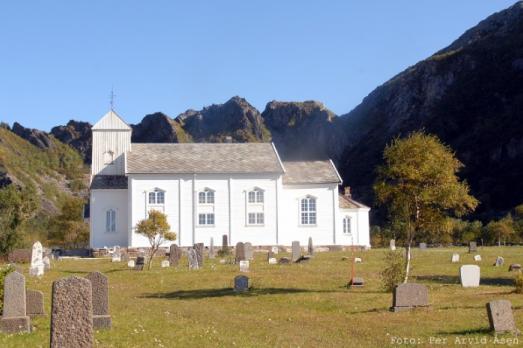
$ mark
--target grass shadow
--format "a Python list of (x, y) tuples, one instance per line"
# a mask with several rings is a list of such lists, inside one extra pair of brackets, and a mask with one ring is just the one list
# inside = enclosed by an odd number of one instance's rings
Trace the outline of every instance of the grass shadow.
[(339, 291), (321, 290), (314, 290), (294, 288), (252, 288), (246, 292), (236, 292), (231, 288), (223, 288), (219, 289), (207, 289), (185, 290), (163, 293), (147, 293), (142, 295), (141, 298), (152, 298), (175, 299), (199, 299), (232, 296), (250, 296), (272, 295), (285, 294), (308, 293), (334, 293)]
[(480, 334), (482, 335), (491, 334), (491, 332), (489, 328), (480, 328), (476, 329), (469, 329), (454, 331), (443, 331), (437, 333), (440, 335), (463, 335)]
[[(62, 273), (71, 274), (87, 274), (92, 272), (83, 271), (79, 270), (78, 271), (64, 270), (59, 271)], [(104, 274), (118, 272), (127, 271), (127, 269), (113, 269), (105, 271), (99, 271)], [(94, 270), (93, 272), (95, 272)]]
[[(441, 284), (460, 284), (460, 276), (440, 275), (429, 275), (427, 276), (414, 276), (415, 279), (419, 281), (424, 281), (436, 283)], [(481, 277), (480, 281), (480, 285), (501, 286), (514, 286), (514, 279), (505, 277), (495, 277), (493, 278)]]

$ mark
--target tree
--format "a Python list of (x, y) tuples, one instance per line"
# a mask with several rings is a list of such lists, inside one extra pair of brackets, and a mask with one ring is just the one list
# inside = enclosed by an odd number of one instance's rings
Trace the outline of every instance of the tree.
[(166, 214), (156, 210), (151, 210), (147, 219), (144, 219), (138, 222), (136, 226), (136, 232), (143, 235), (148, 239), (151, 246), (148, 262), (148, 269), (151, 270), (152, 260), (161, 245), (166, 241), (175, 240), (176, 238), (176, 233), (170, 231), (170, 226), (168, 223)]
[(501, 241), (507, 242), (505, 241), (515, 235), (513, 227), (513, 221), (511, 215), (507, 215), (507, 216), (497, 221), (492, 221), (487, 224), (486, 228), (488, 232), (489, 237), (493, 240), (497, 240), (499, 246), (501, 246)]
[(404, 282), (408, 281), (411, 257), (411, 245), (417, 237), (431, 238), (444, 241), (452, 231), (447, 220), (452, 215), (459, 217), (474, 210), (479, 202), (470, 195), (467, 183), (459, 180), (456, 173), (464, 166), (454, 155), (450, 148), (442, 144), (436, 136), (426, 134), (422, 132), (415, 132), (403, 139), (396, 138), (385, 148), (383, 157), (385, 163), (378, 168), (378, 176), (374, 188), (378, 204), (385, 205), (388, 211), (392, 226), (402, 226), (396, 229), (406, 244), (406, 269)]
[(22, 228), (25, 222), (34, 216), (38, 210), (39, 206), (38, 196), (34, 187), (30, 185), (23, 187), (19, 187), (14, 185), (10, 185), (0, 189), (0, 255), (6, 255), (19, 243), (22, 237)]
[(89, 228), (87, 224), (84, 220), (84, 202), (81, 198), (73, 197), (66, 199), (62, 205), (60, 214), (52, 217), (49, 222), (49, 230), (48, 239), (52, 244), (59, 245), (65, 248), (77, 248), (85, 246), (88, 241), (89, 235)]

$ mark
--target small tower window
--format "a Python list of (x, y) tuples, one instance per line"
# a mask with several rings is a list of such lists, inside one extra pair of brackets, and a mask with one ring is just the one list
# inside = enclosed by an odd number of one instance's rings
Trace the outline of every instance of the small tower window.
[(105, 165), (109, 165), (114, 164), (114, 153), (111, 151), (108, 151), (104, 152), (104, 163)]

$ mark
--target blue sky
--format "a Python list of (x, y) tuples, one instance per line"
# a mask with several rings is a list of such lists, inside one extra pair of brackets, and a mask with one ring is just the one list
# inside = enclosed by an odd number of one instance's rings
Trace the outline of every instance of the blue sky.
[(320, 100), (337, 114), (347, 113), (376, 87), (404, 69), (449, 44), (466, 30), (489, 15), (512, 5), (516, 1), (492, 0), (417, 0), (261, 1), (257, 0), (217, 1), (112, 1), (108, 0), (60, 1), (32, 1), (19, 0), (0, 2), (0, 120), (10, 123), (17, 121), (26, 126), (45, 130), (73, 119), (94, 122), (108, 110), (110, 90), (114, 88), (116, 109), (129, 123), (136, 123), (149, 113), (161, 111), (173, 117), (189, 108), (198, 109), (213, 103), (221, 103), (236, 95), (244, 97), (261, 111), (270, 100)]

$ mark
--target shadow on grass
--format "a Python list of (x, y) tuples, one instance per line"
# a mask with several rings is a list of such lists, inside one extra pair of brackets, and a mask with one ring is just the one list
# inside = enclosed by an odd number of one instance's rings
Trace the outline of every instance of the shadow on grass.
[(455, 331), (446, 331), (438, 332), (439, 335), (469, 335), (480, 334), (482, 335), (491, 334), (491, 331), (487, 328), (480, 328), (476, 329), (470, 329)]
[[(61, 273), (74, 274), (87, 274), (92, 272), (83, 271), (77, 270), (79, 271), (63, 270), (62, 269)], [(104, 274), (111, 273), (125, 271), (127, 271), (127, 269), (113, 269), (105, 271), (101, 272), (103, 271), (100, 272)]]
[[(460, 284), (460, 276), (440, 275), (430, 275), (428, 276), (415, 276), (416, 280), (420, 281), (424, 281), (442, 284)], [(480, 281), (480, 285), (510, 286), (514, 286), (514, 278), (500, 277), (491, 278), (481, 277)]]
[(294, 288), (252, 288), (246, 292), (236, 292), (231, 288), (222, 288), (220, 289), (209, 289), (185, 290), (163, 293), (148, 293), (141, 296), (143, 298), (153, 298), (176, 299), (197, 299), (232, 296), (246, 296), (250, 297), (252, 296), (285, 294), (308, 293), (335, 293), (339, 291), (321, 290), (314, 290)]

